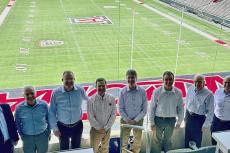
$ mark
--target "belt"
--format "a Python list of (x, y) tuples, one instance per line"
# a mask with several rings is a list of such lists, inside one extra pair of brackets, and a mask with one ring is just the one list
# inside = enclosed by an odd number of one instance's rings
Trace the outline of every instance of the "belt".
[(187, 111), (189, 115), (193, 116), (194, 117), (200, 117), (205, 115), (201, 115), (188, 111)]
[(58, 122), (59, 124), (65, 127), (71, 128), (74, 127), (79, 124), (82, 120), (77, 121), (76, 123), (70, 124), (65, 124), (59, 121)]
[(158, 118), (163, 119), (161, 120), (171, 119), (175, 119), (177, 117), (163, 117), (155, 116)]
[(218, 118), (220, 122), (225, 123), (229, 122), (230, 124), (230, 120), (222, 120)]

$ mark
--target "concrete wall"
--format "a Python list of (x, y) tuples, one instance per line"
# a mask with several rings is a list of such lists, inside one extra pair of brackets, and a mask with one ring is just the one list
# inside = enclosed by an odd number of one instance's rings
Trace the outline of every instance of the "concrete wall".
[[(174, 132), (172, 139), (173, 145), (173, 149), (177, 149), (184, 148), (184, 128), (182, 127), (183, 128), (175, 129)], [(55, 151), (59, 150), (59, 146), (58, 139), (53, 135), (52, 134), (52, 138), (49, 145), (49, 151)], [(211, 144), (211, 135), (209, 129), (207, 132), (206, 130), (203, 134), (202, 146), (210, 146)], [(150, 139), (151, 147), (151, 152), (154, 153), (155, 147), (155, 142), (156, 144), (154, 137), (155, 139), (155, 135), (151, 130), (150, 132), (149, 130), (148, 135)], [(143, 133), (142, 139), (142, 147), (141, 152), (145, 153), (146, 143), (145, 135), (147, 133)], [(82, 147), (90, 147), (89, 144), (89, 139), (82, 139)], [(21, 141), (16, 149), (16, 153), (23, 153), (22, 151), (21, 144), (22, 146)], [(119, 137), (119, 135), (117, 132), (116, 134), (111, 137)]]

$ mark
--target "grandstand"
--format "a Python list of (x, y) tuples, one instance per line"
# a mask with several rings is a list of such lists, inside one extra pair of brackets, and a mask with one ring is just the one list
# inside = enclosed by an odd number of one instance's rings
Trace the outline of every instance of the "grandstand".
[(188, 12), (198, 15), (198, 16), (210, 21), (215, 21), (213, 22), (218, 23), (225, 26), (230, 27), (230, 1), (228, 0), (160, 0), (172, 6), (182, 9), (183, 9)]

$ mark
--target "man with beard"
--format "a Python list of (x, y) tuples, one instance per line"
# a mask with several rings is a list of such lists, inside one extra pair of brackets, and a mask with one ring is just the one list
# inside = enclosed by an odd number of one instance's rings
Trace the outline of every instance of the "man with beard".
[[(125, 87), (121, 90), (119, 98), (119, 109), (121, 116), (121, 124), (127, 124), (141, 126), (143, 125), (143, 119), (147, 112), (147, 103), (146, 94), (145, 90), (136, 84), (137, 78), (137, 74), (135, 70), (131, 69), (129, 69), (126, 73), (126, 77), (128, 82), (128, 86)], [(141, 152), (140, 151), (141, 145), (142, 131), (138, 129), (133, 129), (134, 141), (133, 145), (132, 152), (137, 153)], [(132, 128), (129, 128), (121, 127), (121, 130), (123, 134), (121, 135), (122, 143), (122, 145), (121, 143), (123, 149), (127, 149), (128, 141)], [(122, 153), (126, 152), (127, 151), (122, 151)]]
[[(224, 83), (223, 81), (224, 88), (222, 88), (218, 89), (214, 95), (214, 114), (213, 121), (211, 126), (211, 130), (212, 134), (214, 132), (221, 131), (230, 130), (230, 75), (229, 75), (224, 78)], [(212, 140), (212, 144), (215, 145), (218, 143), (213, 139)]]
[[(174, 74), (169, 71), (165, 71), (163, 75), (163, 86), (160, 87), (155, 90), (152, 99), (150, 109), (150, 113), (151, 127), (152, 131), (156, 132), (157, 151), (155, 152), (159, 153), (163, 150), (165, 152), (171, 150), (172, 142), (171, 144), (171, 139), (174, 129), (176, 123), (176, 128), (179, 128), (183, 120), (184, 114), (183, 101), (182, 96), (182, 92), (177, 88), (173, 86), (174, 80)], [(176, 117), (178, 117), (178, 119), (176, 122)]]
[[(91, 126), (90, 133), (90, 143), (91, 147), (93, 147), (95, 153), (108, 153), (110, 135), (111, 131), (111, 128), (115, 120), (116, 116), (115, 111), (116, 111), (115, 98), (110, 95), (106, 93), (106, 80), (103, 78), (98, 78), (96, 81), (96, 86), (97, 94), (96, 94), (90, 98), (87, 104), (87, 112), (89, 121)], [(101, 146), (99, 147), (100, 142)]]
[(45, 102), (41, 100), (37, 99), (35, 99), (35, 91), (34, 87), (30, 86), (26, 86), (25, 88), (24, 86), (24, 93), (25, 101), (17, 105), (15, 113), (15, 119), (19, 134), (20, 134), (23, 144), (23, 149), (24, 153), (46, 153), (48, 150), (48, 145), (50, 133), (50, 131), (48, 123), (48, 104)]
[(69, 149), (70, 141), (71, 139), (71, 148), (79, 148), (81, 143), (81, 138), (83, 130), (83, 124), (81, 119), (82, 117), (82, 104), (83, 100), (88, 100), (88, 98), (83, 88), (79, 86), (74, 84), (75, 78), (74, 73), (71, 71), (64, 71), (62, 78), (63, 86), (60, 87), (54, 90), (51, 99), (50, 109), (49, 112), (49, 122), (55, 136), (59, 137), (60, 148), (61, 150), (65, 150)]
[(195, 75), (194, 80), (194, 86), (191, 86), (188, 90), (186, 98), (186, 105), (185, 126), (185, 147), (189, 149), (189, 141), (193, 141), (196, 142), (196, 146), (199, 148), (201, 147), (202, 137), (202, 130), (206, 130), (210, 127), (214, 112), (214, 98), (211, 91), (204, 87), (205, 83), (203, 75)]

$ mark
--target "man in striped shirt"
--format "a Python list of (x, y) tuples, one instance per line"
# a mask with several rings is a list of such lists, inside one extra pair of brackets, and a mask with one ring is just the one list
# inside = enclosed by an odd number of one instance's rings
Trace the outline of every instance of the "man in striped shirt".
[[(115, 98), (110, 95), (106, 93), (106, 80), (103, 78), (98, 78), (96, 81), (96, 86), (97, 94), (96, 94), (89, 99), (87, 106), (88, 119), (90, 123), (91, 127), (90, 132), (90, 143), (91, 147), (93, 147), (95, 153), (109, 153), (108, 148), (110, 136), (111, 128), (115, 120), (116, 116), (115, 111), (116, 111)], [(100, 142), (101, 146), (99, 147)]]

